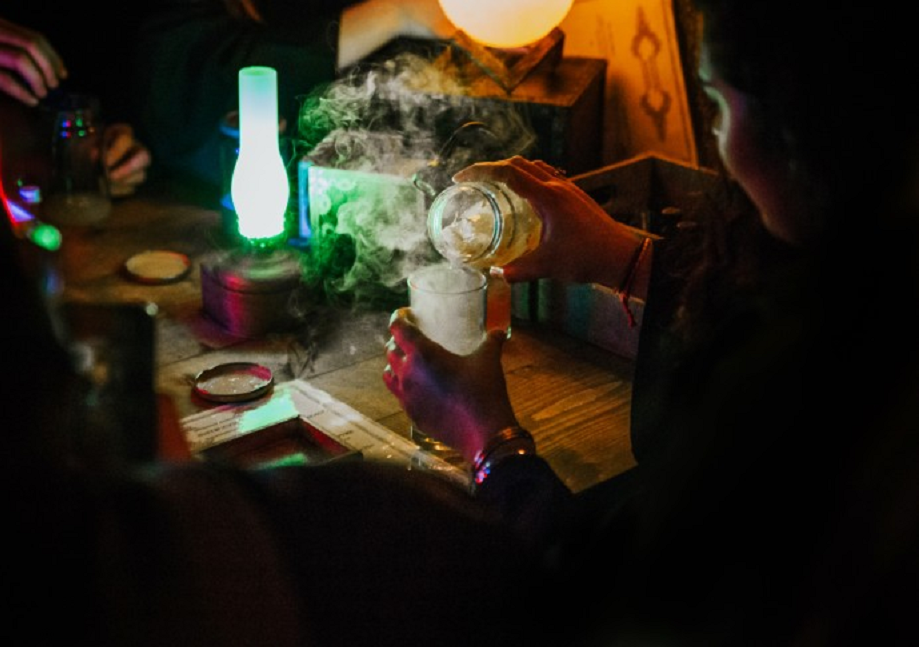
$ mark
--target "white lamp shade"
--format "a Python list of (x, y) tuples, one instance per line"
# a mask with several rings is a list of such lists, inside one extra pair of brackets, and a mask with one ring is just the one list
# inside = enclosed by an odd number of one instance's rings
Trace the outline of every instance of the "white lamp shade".
[(444, 12), (453, 24), (475, 40), (486, 46), (498, 48), (513, 48), (522, 47), (538, 41), (545, 36), (564, 19), (573, 4), (573, 0), (439, 0)]
[(240, 145), (239, 154), (231, 181), (231, 195), (237, 216), (240, 236), (250, 239), (266, 239), (278, 236), (284, 232), (285, 214), (290, 194), (289, 179), (279, 150), (278, 125), (277, 77), (275, 69), (268, 67), (254, 66), (241, 69), (239, 73), (239, 111)]

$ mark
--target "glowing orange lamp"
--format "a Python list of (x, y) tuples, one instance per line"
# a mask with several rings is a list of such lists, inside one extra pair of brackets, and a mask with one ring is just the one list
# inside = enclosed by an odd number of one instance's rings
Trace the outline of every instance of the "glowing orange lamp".
[(572, 6), (574, 0), (440, 0), (441, 7), (452, 23), (482, 45), (502, 49), (523, 47), (535, 43), (545, 37), (565, 18)]
[(454, 43), (462, 48), (478, 66), (509, 93), (537, 66), (548, 57), (560, 58), (563, 44), (563, 34), (557, 27), (570, 10), (574, 0), (439, 0), (444, 13), (458, 29), (453, 38)]

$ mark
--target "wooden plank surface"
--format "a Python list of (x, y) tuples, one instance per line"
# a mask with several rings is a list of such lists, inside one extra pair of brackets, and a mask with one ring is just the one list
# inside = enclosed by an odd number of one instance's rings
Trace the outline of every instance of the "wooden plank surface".
[[(389, 312), (348, 313), (318, 308), (306, 327), (291, 334), (267, 334), (251, 341), (233, 337), (203, 313), (199, 262), (208, 254), (229, 244), (222, 228), (220, 214), (198, 195), (167, 183), (149, 182), (137, 195), (115, 201), (111, 217), (96, 229), (64, 229), (59, 259), (65, 299), (76, 302), (155, 304), (155, 383), (157, 392), (171, 400), (177, 414), (183, 417), (213, 406), (193, 398), (191, 381), (201, 370), (226, 361), (255, 361), (271, 367), (279, 381), (302, 378), (400, 434), (407, 435), (410, 421), (381, 381)], [(535, 323), (516, 322), (503, 358), (511, 398), (520, 420), (535, 435), (540, 451), (572, 489), (578, 491), (621, 472), (633, 464), (628, 435), (632, 362), (596, 346)], [(7, 101), (2, 101), (3, 183), (10, 193), (22, 174), (41, 178), (41, 159), (26, 140), (28, 120)], [(122, 264), (133, 254), (152, 249), (166, 249), (186, 254), (192, 261), (192, 271), (181, 281), (166, 285), (144, 285), (128, 279)]]
[[(110, 220), (99, 230), (66, 230), (61, 259), (67, 300), (94, 302), (132, 302), (156, 304), (156, 390), (172, 399), (178, 414), (183, 417), (212, 406), (192, 396), (192, 380), (200, 371), (226, 361), (254, 361), (270, 367), (280, 382), (300, 377), (402, 435), (408, 434), (409, 421), (382, 381), (389, 312), (348, 313), (319, 307), (304, 327), (292, 333), (271, 333), (249, 340), (232, 337), (202, 311), (199, 265), (201, 257), (223, 244), (218, 212), (179, 202), (154, 190), (117, 202)], [(578, 492), (633, 465), (628, 437), (632, 363), (607, 351), (536, 324), (517, 322), (503, 358), (511, 398), (522, 424), (532, 431), (543, 454), (570, 487)], [(186, 253), (193, 262), (192, 272), (183, 280), (169, 285), (144, 285), (130, 280), (122, 270), (125, 259), (145, 249), (166, 249)]]

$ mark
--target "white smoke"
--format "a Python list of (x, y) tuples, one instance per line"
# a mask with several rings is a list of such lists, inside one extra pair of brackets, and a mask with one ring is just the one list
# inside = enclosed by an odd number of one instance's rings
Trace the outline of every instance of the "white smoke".
[(405, 279), (413, 269), (440, 259), (426, 235), (426, 212), (431, 196), (449, 184), (452, 173), (471, 163), (525, 154), (536, 142), (535, 134), (520, 111), (509, 101), (474, 97), (447, 69), (419, 54), (405, 53), (381, 62), (361, 67), (305, 99), (301, 111), (299, 124), (305, 156), (312, 166), (309, 172), (310, 219), (313, 225), (309, 279), (321, 286), (327, 297), (360, 305), (389, 307), (407, 302)]

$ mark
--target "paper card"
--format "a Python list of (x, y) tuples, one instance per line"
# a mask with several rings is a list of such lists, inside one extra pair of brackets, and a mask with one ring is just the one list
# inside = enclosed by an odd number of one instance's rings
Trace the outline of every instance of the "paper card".
[(239, 405), (224, 405), (185, 417), (181, 422), (189, 446), (194, 454), (202, 456), (219, 444), (237, 441), (242, 437), (298, 417), (350, 449), (360, 452), (365, 459), (394, 462), (410, 469), (433, 470), (462, 485), (469, 485), (469, 476), (464, 470), (448, 463), (419, 448), (416, 444), (303, 380), (295, 380), (276, 385), (271, 395), (260, 401)]

